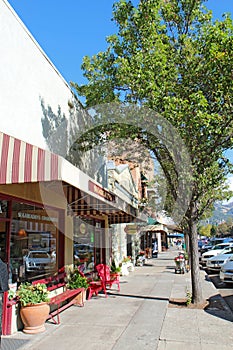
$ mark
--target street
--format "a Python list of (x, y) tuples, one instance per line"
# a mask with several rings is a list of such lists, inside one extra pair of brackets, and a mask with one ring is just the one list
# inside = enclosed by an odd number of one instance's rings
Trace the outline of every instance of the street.
[(226, 302), (232, 311), (233, 311), (233, 283), (231, 284), (228, 283), (228, 284), (222, 282), (219, 277), (219, 274), (207, 272), (210, 279), (215, 286), (219, 291), (219, 292)]

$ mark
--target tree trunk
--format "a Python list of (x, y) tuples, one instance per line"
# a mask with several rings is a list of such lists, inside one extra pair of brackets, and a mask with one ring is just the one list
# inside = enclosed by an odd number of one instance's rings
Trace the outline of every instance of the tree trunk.
[(190, 220), (189, 225), (189, 236), (190, 254), (191, 272), (192, 294), (192, 303), (195, 304), (202, 304), (204, 301), (202, 293), (201, 281), (200, 277), (199, 258), (198, 247), (197, 226), (196, 222), (193, 222), (193, 220)]

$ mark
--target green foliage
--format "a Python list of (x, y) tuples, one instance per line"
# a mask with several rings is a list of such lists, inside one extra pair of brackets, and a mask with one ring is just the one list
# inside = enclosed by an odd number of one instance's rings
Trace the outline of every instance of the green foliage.
[(230, 223), (224, 222), (220, 224), (216, 227), (216, 231), (217, 235), (228, 235), (232, 234), (232, 225), (233, 227), (232, 223)]
[(211, 232), (212, 226), (211, 224), (207, 224), (207, 225), (200, 226), (199, 231), (200, 235), (204, 236), (209, 237), (211, 236)]
[[(169, 1), (152, 0), (148, 1), (140, 1), (137, 7), (127, 0), (116, 2), (113, 7), (113, 18), (118, 27), (118, 33), (107, 38), (108, 47), (105, 52), (100, 52), (92, 57), (84, 57), (82, 68), (88, 81), (86, 85), (73, 84), (79, 94), (86, 97), (86, 107), (94, 106), (98, 104), (118, 101), (150, 107), (173, 124), (185, 143), (192, 161), (193, 184), (192, 188), (194, 207), (190, 206), (187, 218), (198, 220), (206, 213), (210, 214), (214, 202), (230, 196), (225, 183), (227, 173), (232, 170), (232, 166), (222, 153), (227, 149), (232, 147), (233, 122), (232, 101), (233, 86), (231, 77), (232, 65), (233, 29), (232, 20), (227, 16), (221, 21), (212, 22), (211, 14), (203, 5), (204, 1), (179, 0)], [(136, 140), (152, 152), (160, 164), (166, 180), (167, 197), (165, 201), (165, 210), (170, 211), (177, 197), (177, 177), (176, 164), (172, 164), (171, 151), (166, 149), (161, 142), (150, 134), (150, 130), (142, 132), (133, 125), (115, 125), (107, 115), (106, 120), (110, 122), (88, 133), (86, 141), (93, 143), (103, 142), (107, 130), (109, 139), (119, 138)]]
[(210, 236), (215, 237), (217, 232), (217, 229), (215, 225), (212, 225), (210, 232)]
[[(191, 0), (140, 0), (137, 6), (133, 6), (131, 1), (122, 0), (115, 3), (113, 7), (113, 18), (118, 28), (118, 33), (107, 37), (108, 46), (105, 52), (100, 52), (92, 57), (84, 57), (82, 68), (87, 81), (85, 85), (72, 84), (79, 95), (85, 96), (87, 108), (95, 106), (96, 114), (93, 119), (102, 121), (83, 137), (84, 145), (92, 145), (96, 143), (119, 138), (125, 139), (129, 138), (147, 148), (159, 162), (164, 175), (167, 194), (165, 210), (170, 213), (175, 202), (190, 199), (182, 223), (189, 235), (193, 252), (191, 263), (197, 260), (197, 236), (196, 227), (198, 220), (210, 214), (215, 201), (229, 198), (232, 194), (226, 184), (226, 175), (233, 170), (232, 165), (225, 155), (225, 150), (233, 148), (233, 110), (232, 106), (233, 86), (232, 78), (233, 64), (233, 23), (229, 15), (225, 15), (221, 21), (213, 21), (211, 13), (204, 6), (204, 0), (195, 1)], [(154, 121), (159, 115), (173, 125), (185, 145), (191, 161), (191, 165), (181, 164), (188, 167), (181, 175), (183, 179), (190, 177), (191, 186), (188, 193), (185, 189), (183, 198), (179, 199), (179, 178), (176, 167), (184, 154), (176, 147), (168, 147), (161, 137), (152, 135), (151, 130)], [(128, 122), (116, 123), (114, 117), (115, 110), (110, 109), (102, 116), (96, 105), (121, 101), (124, 106), (146, 107), (155, 112), (144, 116), (146, 127), (140, 129), (139, 125), (143, 118), (132, 112)], [(174, 135), (164, 130), (170, 145), (177, 144)], [(193, 290), (193, 299), (197, 300), (197, 292)], [(159, 126), (163, 131), (166, 126)], [(123, 106), (121, 112), (124, 117)], [(193, 286), (198, 285), (193, 281)]]
[(111, 271), (111, 272), (115, 273), (119, 273), (121, 270), (121, 268), (116, 266), (115, 260), (112, 260)]
[(47, 302), (49, 301), (47, 288), (45, 284), (42, 284), (38, 283), (34, 285), (28, 282), (27, 282), (20, 285), (16, 293), (22, 306), (25, 306), (33, 304), (37, 304), (43, 302)]
[(71, 271), (68, 281), (68, 288), (72, 289), (83, 288), (87, 289), (88, 288), (88, 284), (87, 279), (85, 276), (81, 276), (81, 275), (77, 269), (75, 269), (72, 273)]
[(192, 300), (192, 294), (187, 288), (186, 293), (186, 304), (187, 306), (191, 304)]

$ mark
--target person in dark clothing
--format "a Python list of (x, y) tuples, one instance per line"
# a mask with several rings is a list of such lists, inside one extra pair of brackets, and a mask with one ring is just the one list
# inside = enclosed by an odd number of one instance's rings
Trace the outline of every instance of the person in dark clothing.
[(8, 269), (6, 263), (3, 262), (0, 257), (0, 337), (2, 333), (2, 312), (3, 296), (5, 291), (9, 290), (8, 279)]

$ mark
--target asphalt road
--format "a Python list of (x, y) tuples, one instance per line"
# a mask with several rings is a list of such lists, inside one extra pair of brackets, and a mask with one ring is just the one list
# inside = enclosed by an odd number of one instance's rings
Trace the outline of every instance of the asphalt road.
[(218, 290), (221, 295), (224, 299), (232, 311), (233, 313), (233, 283), (227, 283), (227, 284), (222, 282), (219, 277), (219, 274), (215, 274), (208, 272), (208, 275), (210, 279)]

